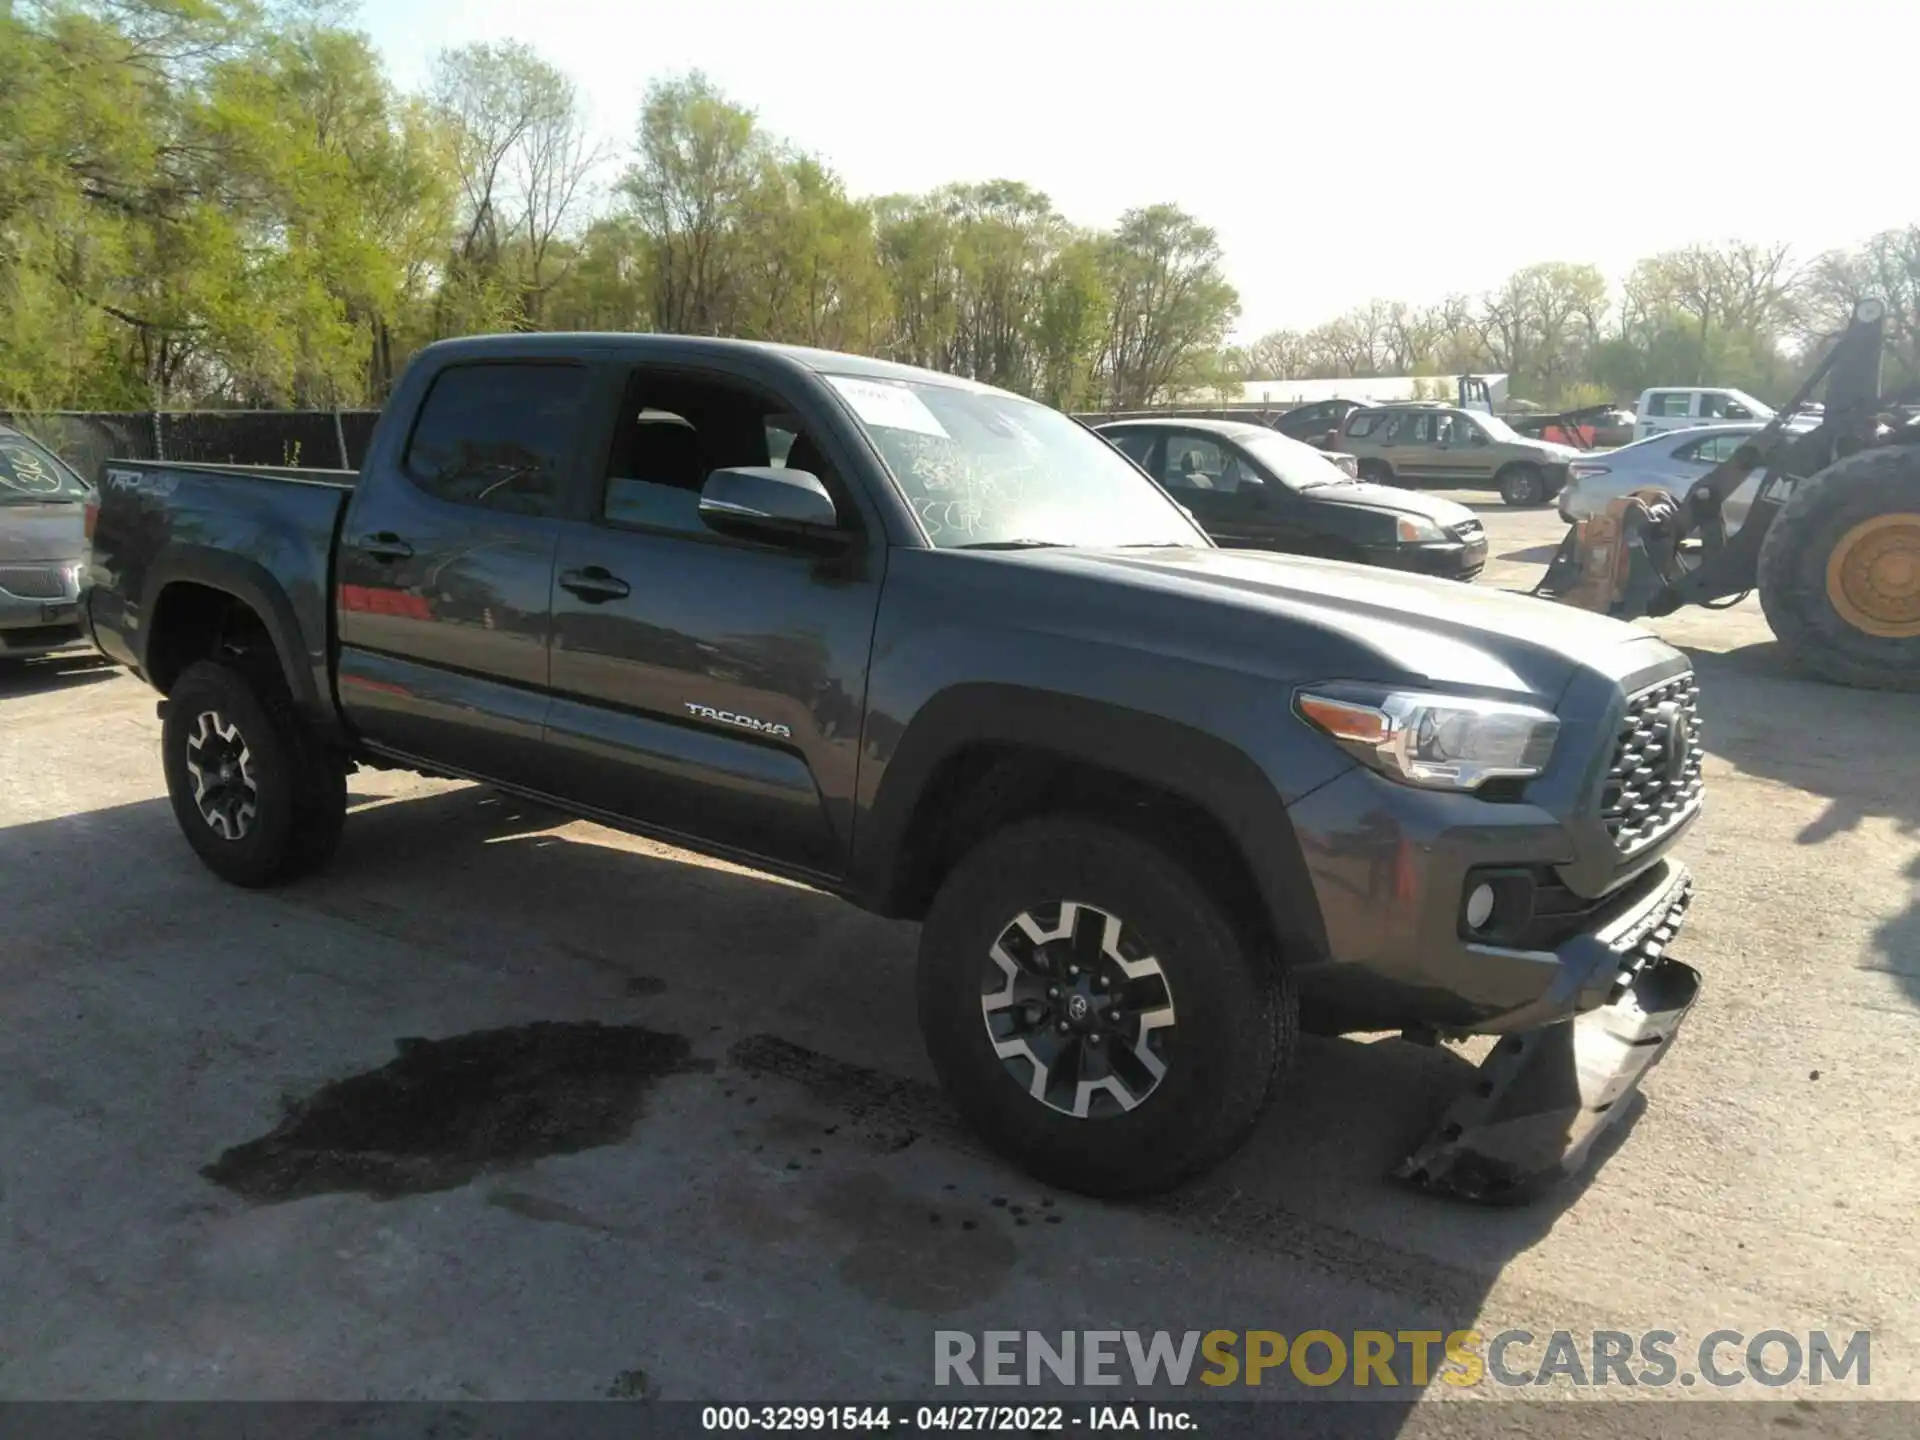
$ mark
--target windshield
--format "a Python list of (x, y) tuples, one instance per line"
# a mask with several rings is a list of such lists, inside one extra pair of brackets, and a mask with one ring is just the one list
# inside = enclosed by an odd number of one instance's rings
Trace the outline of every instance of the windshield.
[(875, 444), (935, 547), (1050, 545), (1098, 547), (1133, 546), (1209, 546), (1205, 536), (1159, 488), (1105, 442), (1060, 412), (1014, 397), (935, 384), (829, 376)]
[(0, 504), (14, 504), (81, 501), (86, 497), (87, 487), (80, 477), (44, 447), (16, 432), (0, 431)]
[(1315, 448), (1277, 433), (1236, 438), (1244, 448), (1282, 483), (1295, 490), (1350, 483), (1349, 477)]

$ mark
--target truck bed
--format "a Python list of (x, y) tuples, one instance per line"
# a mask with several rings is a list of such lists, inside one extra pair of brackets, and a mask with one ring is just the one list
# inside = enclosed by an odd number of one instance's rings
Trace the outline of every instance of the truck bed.
[(151, 679), (162, 658), (147, 655), (147, 640), (169, 584), (180, 579), (219, 586), (258, 607), (272, 606), (283, 637), (298, 636), (299, 654), (282, 654), (298, 699), (318, 707), (332, 691), (327, 668), (332, 622), (330, 591), (333, 546), (358, 474), (350, 471), (220, 465), (182, 465), (159, 461), (114, 459), (102, 466), (82, 620), (100, 650)]

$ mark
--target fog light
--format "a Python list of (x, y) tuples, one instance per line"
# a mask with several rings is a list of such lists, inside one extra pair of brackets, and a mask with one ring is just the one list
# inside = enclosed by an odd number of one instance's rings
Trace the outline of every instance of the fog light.
[(1474, 930), (1482, 929), (1491, 917), (1495, 906), (1495, 893), (1491, 884), (1479, 884), (1470, 894), (1465, 905), (1465, 917), (1467, 925)]

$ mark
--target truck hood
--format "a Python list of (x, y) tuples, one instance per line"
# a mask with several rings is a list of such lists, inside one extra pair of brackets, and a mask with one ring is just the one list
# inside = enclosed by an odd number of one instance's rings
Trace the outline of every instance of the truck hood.
[[(1087, 549), (1057, 548), (994, 557), (1107, 586), (1119, 585), (1157, 592), (1177, 610), (1160, 636), (1132, 635), (1128, 643), (1170, 644), (1207, 651), (1212, 661), (1301, 678), (1435, 685), (1511, 694), (1555, 704), (1579, 669), (1597, 669), (1616, 676), (1674, 653), (1651, 633), (1600, 615), (1497, 589), (1335, 561), (1236, 549)], [(1182, 602), (1239, 615), (1210, 621), (1187, 610)]]
[(1473, 518), (1473, 512), (1467, 507), (1439, 497), (1399, 487), (1352, 481), (1342, 485), (1318, 486), (1304, 493), (1316, 503), (1334, 504), (1375, 511), (1418, 516), (1429, 519), (1444, 528), (1464, 523)]
[(85, 544), (83, 506), (79, 503), (30, 503), (0, 503), (0, 563), (70, 562), (82, 559)]

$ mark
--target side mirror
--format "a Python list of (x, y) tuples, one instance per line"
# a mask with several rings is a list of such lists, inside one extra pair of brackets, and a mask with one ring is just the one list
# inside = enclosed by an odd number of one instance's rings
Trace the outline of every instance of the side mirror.
[(717, 469), (708, 476), (699, 497), (698, 512), (705, 525), (720, 534), (793, 548), (826, 551), (844, 549), (850, 537), (837, 527), (839, 518), (833, 500), (815, 474), (800, 470), (758, 466)]

